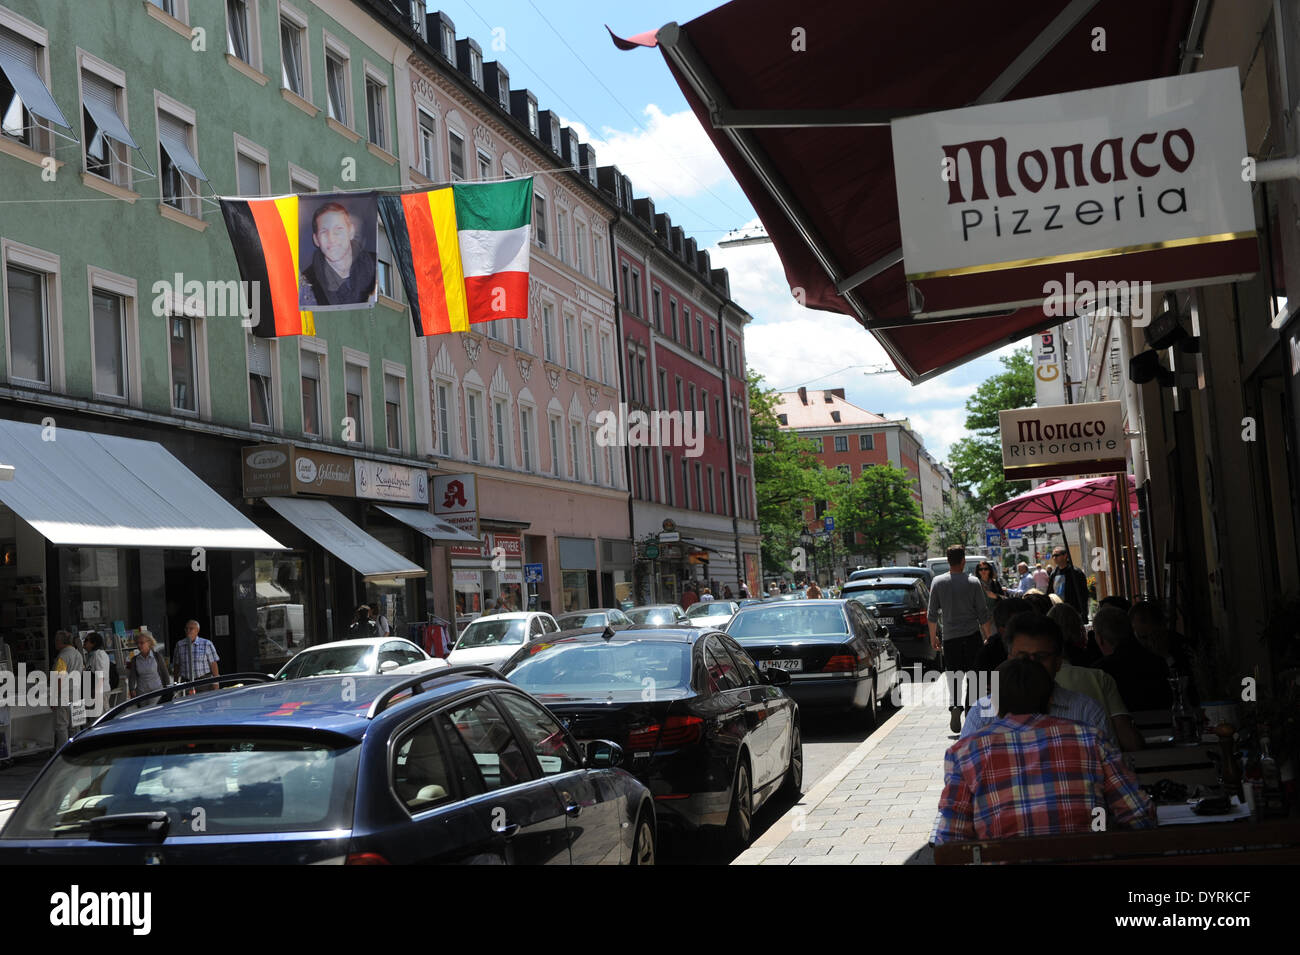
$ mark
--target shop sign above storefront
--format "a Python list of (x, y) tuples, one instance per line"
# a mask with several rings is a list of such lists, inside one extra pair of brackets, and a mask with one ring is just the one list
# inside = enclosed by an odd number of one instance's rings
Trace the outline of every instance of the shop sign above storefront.
[(343, 455), (276, 444), (246, 447), (243, 453), (244, 497), (278, 497), (299, 494), (314, 494), (330, 496), (355, 497), (354, 459)]
[[(905, 271), (915, 315), (937, 316), (1044, 304), (1057, 288), (1081, 299), (1099, 283), (1151, 282), (1151, 291), (1238, 280), (1259, 268), (1251, 188), (1241, 173), (1246, 152), (1240, 80), (1236, 68), (1231, 68), (895, 119), (891, 127)], [(1075, 301), (1066, 301), (1064, 315), (1074, 315)]]
[(1126, 437), (1124, 431), (1121, 401), (1100, 402), (1007, 410), (999, 412), (1004, 473), (1007, 480), (1014, 480), (1123, 472), (1126, 468)]
[(357, 460), (355, 468), (355, 493), (358, 498), (420, 504), (428, 504), (428, 475), (426, 471), (375, 461)]
[(472, 474), (439, 474), (432, 478), (431, 501), (433, 513), (449, 523), (476, 538), (480, 538), (476, 489), (476, 476)]

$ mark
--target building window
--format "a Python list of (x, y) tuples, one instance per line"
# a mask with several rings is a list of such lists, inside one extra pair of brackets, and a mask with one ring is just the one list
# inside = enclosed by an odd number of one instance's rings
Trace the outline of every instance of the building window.
[(704, 345), (702, 321), (697, 311), (695, 322), (695, 338), (697, 353), (702, 357), (704, 353)]
[(388, 449), (394, 451), (401, 451), (403, 444), (402, 438), (403, 424), (402, 410), (404, 387), (404, 380), (397, 376), (385, 373), (385, 412), (387, 443)]
[(501, 467), (507, 467), (507, 443), (506, 422), (508, 418), (506, 402), (498, 399), (493, 401), (495, 448), (495, 463)]
[(874, 434), (859, 434), (859, 450), (874, 450)]
[(335, 51), (326, 49), (327, 113), (328, 117), (345, 126), (350, 126), (350, 118), (348, 88), (348, 60)]
[(633, 315), (641, 317), (640, 295), (640, 272), (633, 267), (630, 271), (631, 280), (629, 290), (629, 310)]
[(714, 420), (715, 432), (719, 437), (723, 437), (723, 430), (722, 425), (720, 399), (716, 397), (714, 399)]
[(544, 348), (544, 357), (546, 361), (555, 363), (554, 347), (554, 308), (548, 303), (543, 303), (542, 309)]
[(128, 150), (136, 146), (121, 118), (125, 94), (121, 87), (93, 73), (82, 70), (84, 150), (86, 171), (116, 184), (126, 186), (129, 182)]
[(848, 452), (848, 440), (847, 436), (834, 436), (834, 450), (837, 452)]
[(702, 468), (700, 463), (696, 462), (694, 466), (695, 492), (695, 507), (700, 510), (704, 510), (704, 503), (702, 489)]
[(366, 441), (365, 412), (365, 369), (361, 366), (345, 362), (345, 396), (346, 416), (351, 419), (352, 429), (352, 442), (364, 445)]
[(537, 137), (539, 128), (539, 120), (538, 111), (536, 103), (530, 100), (528, 104), (528, 119), (529, 129), (532, 135)]
[(671, 337), (675, 342), (679, 338), (678, 315), (678, 306), (676, 300), (670, 298), (669, 312), (670, 310), (670, 329)]
[(683, 325), (684, 343), (687, 349), (691, 350), (692, 346), (691, 333), (691, 315), (689, 307), (683, 306)]
[(721, 506), (721, 513), (725, 515), (729, 513), (727, 505), (728, 479), (728, 474), (725, 470), (720, 472), (719, 479), (719, 502)]
[(440, 381), (435, 385), (436, 418), (435, 422), (437, 445), (438, 452), (445, 456), (451, 456), (450, 427), (451, 414), (450, 409), (450, 385)]
[[(696, 399), (697, 397), (696, 385), (692, 383), (688, 387), (689, 405), (688, 410), (693, 420), (695, 416), (697, 407)], [(692, 426), (694, 425), (693, 421)]]
[(96, 288), (92, 290), (92, 333), (94, 360), (93, 380), (95, 395), (121, 401), (128, 400), (128, 322), (131, 300), (119, 294)]
[(321, 356), (313, 351), (301, 350), (300, 355), (303, 422), (303, 434), (318, 437), (322, 436), (322, 391)]
[(593, 278), (599, 284), (603, 285), (603, 248), (600, 237), (593, 232)]
[(549, 416), (549, 428), (550, 444), (552, 455), (552, 472), (555, 477), (561, 477), (561, 463), (563, 456), (560, 435), (560, 418), (553, 416)]
[(228, 53), (251, 66), (255, 66), (253, 55), (254, 31), (247, 0), (226, 0), (228, 47)]
[(306, 77), (306, 68), (303, 55), (305, 32), (305, 28), (285, 17), (280, 18), (280, 42), (282, 62), (282, 86), (300, 97), (309, 98), (309, 88)]
[(529, 408), (520, 408), (520, 415), (522, 467), (524, 471), (529, 472), (533, 470), (532, 437), (533, 433), (533, 411)]
[(273, 368), (270, 341), (248, 334), (247, 340), (250, 412), (250, 422), (254, 427), (272, 428), (274, 423), (273, 404)]
[(394, 279), (394, 257), (389, 239), (382, 220), (377, 223), (377, 252), (376, 256), (377, 284), (378, 293), (394, 300), (398, 298), (397, 284)]
[(269, 190), (267, 165), (242, 151), (237, 151), (236, 156), (237, 187), (241, 196), (258, 196), (265, 195)]
[(463, 136), (456, 131), (448, 130), (450, 166), (452, 181), (461, 181), (465, 179), (465, 142)]
[(478, 393), (473, 391), (468, 391), (466, 408), (467, 412), (467, 433), (469, 444), (470, 460), (475, 463), (480, 463), (480, 433), (479, 429), (480, 407), (480, 397)]
[(568, 225), (568, 220), (567, 213), (562, 209), (557, 209), (556, 248), (557, 257), (563, 262), (567, 262), (566, 236)]
[(676, 410), (684, 413), (685, 407), (684, 399), (683, 382), (680, 377), (675, 376), (676, 406)]
[(581, 470), (582, 460), (581, 426), (575, 422), (570, 422), (570, 465), (572, 477), (576, 481), (583, 481), (584, 477)]
[(717, 364), (717, 355), (716, 351), (717, 339), (717, 332), (716, 328), (711, 326), (709, 337), (709, 360), (711, 364)]
[(197, 391), (197, 347), (196, 343), (197, 321), (190, 317), (173, 315), (169, 318), (170, 334), (170, 361), (173, 410), (193, 414), (199, 411)]
[(667, 372), (661, 368), (658, 372), (658, 408), (662, 410), (667, 410), (668, 406), (667, 389)]
[(531, 353), (531, 323), (526, 319), (512, 320), (514, 325), (514, 340), (516, 349)]
[(702, 391), (700, 408), (703, 420), (703, 430), (706, 435), (710, 433), (709, 410), (709, 395), (707, 390)]
[(470, 52), (471, 77), (475, 85), (482, 89), (484, 84), (483, 75), (483, 63), (481, 54), (471, 47)]
[(836, 466), (837, 468), (847, 479), (851, 480), (851, 466), (847, 464), (841, 464)]
[(565, 314), (564, 319), (565, 359), (566, 368), (577, 370), (577, 356), (575, 338), (574, 320), (573, 316)]
[(296, 194), (308, 194), (317, 193), (319, 186), (319, 181), (316, 176), (290, 163), (289, 172), (290, 192)]
[(689, 461), (683, 458), (682, 465), (682, 475), (683, 485), (682, 506), (687, 509), (691, 509), (690, 480), (690, 466)]
[(586, 242), (586, 227), (581, 223), (575, 221), (575, 240), (574, 244), (575, 254), (575, 265), (579, 273), (586, 274), (585, 254)]
[(537, 244), (544, 250), (547, 246), (547, 217), (546, 198), (534, 192), (533, 226), (535, 230)]
[(663, 455), (663, 467), (664, 485), (665, 503), (670, 506), (675, 506), (674, 501), (674, 490), (675, 480), (671, 454), (666, 451)]
[(164, 203), (190, 215), (197, 215), (199, 199), (197, 181), (206, 179), (194, 156), (195, 131), (192, 124), (160, 110), (157, 115), (160, 146), (160, 168), (159, 177), (161, 198)]
[(590, 326), (584, 324), (582, 331), (582, 355), (584, 375), (589, 379), (594, 379), (592, 364), (592, 347), (591, 330)]
[(456, 61), (456, 42), (455, 31), (451, 27), (444, 23), (441, 32), (441, 40), (442, 52), (445, 58), (454, 64)]
[(601, 479), (599, 464), (599, 445), (596, 438), (597, 432), (594, 428), (589, 430), (589, 441), (588, 445), (590, 454), (591, 479), (593, 484), (601, 484)]
[[(23, 85), (23, 80), (45, 88), (42, 67), (43, 47), (32, 40), (0, 26), (0, 47), (9, 62), (5, 70), (0, 70), (0, 128), (5, 136), (38, 151), (46, 151), (48, 135), (42, 123), (28, 109), (14, 84), (16, 77), (19, 86)], [(16, 76), (10, 76), (11, 66)]]
[[(706, 476), (708, 492), (708, 508), (710, 512), (716, 513), (714, 486), (714, 478), (713, 469), (711, 466), (706, 469)], [(696, 465), (698, 474), (699, 465)]]
[(381, 149), (388, 150), (387, 126), (387, 87), (372, 77), (367, 76), (365, 84), (369, 141)]
[(437, 179), (437, 146), (436, 119), (431, 115), (422, 109), (418, 111), (420, 173), (430, 180)]
[(611, 335), (607, 332), (602, 332), (600, 357), (601, 361), (601, 381), (606, 384), (613, 385), (613, 347)]
[(50, 340), (47, 274), (11, 266), (7, 269), (10, 377), (49, 388), (51, 383), (49, 344)]

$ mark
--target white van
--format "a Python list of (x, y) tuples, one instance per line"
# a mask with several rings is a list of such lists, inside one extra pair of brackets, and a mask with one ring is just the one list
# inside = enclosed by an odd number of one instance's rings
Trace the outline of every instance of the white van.
[[(974, 576), (976, 566), (982, 561), (987, 561), (993, 565), (995, 578), (1000, 580), (1002, 571), (999, 559), (978, 554), (968, 554), (966, 558), (966, 571), (969, 575)], [(949, 566), (946, 557), (928, 559), (925, 565), (937, 576), (949, 572)]]

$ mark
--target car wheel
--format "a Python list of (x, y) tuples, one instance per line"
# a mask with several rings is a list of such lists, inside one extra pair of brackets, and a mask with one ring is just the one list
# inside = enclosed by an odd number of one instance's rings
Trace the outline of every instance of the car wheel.
[(739, 761), (734, 784), (731, 805), (725, 829), (725, 838), (728, 848), (739, 852), (747, 848), (752, 838), (753, 797), (749, 769), (743, 755)]
[(874, 672), (871, 677), (871, 685), (867, 705), (855, 714), (857, 723), (860, 727), (872, 729), (878, 725), (878, 706), (876, 698), (876, 680)]
[(638, 866), (653, 866), (656, 862), (656, 847), (654, 831), (650, 820), (646, 812), (642, 810), (637, 821), (631, 860), (631, 865)]
[(780, 792), (782, 796), (794, 800), (802, 794), (803, 778), (803, 757), (800, 727), (797, 723), (793, 726), (790, 759), (785, 779)]

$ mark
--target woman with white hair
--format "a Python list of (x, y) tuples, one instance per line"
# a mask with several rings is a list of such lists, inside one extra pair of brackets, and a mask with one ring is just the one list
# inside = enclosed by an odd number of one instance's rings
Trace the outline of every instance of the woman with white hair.
[(128, 698), (132, 698), (160, 689), (174, 682), (162, 655), (155, 652), (156, 640), (148, 631), (141, 630), (136, 637), (137, 652), (126, 665), (128, 684)]

